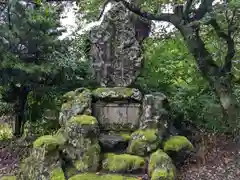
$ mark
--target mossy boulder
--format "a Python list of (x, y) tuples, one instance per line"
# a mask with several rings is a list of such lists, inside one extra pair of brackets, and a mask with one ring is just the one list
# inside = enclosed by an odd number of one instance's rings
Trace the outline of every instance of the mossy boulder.
[(148, 167), (148, 173), (150, 177), (155, 180), (160, 180), (164, 179), (168, 180), (168, 176), (169, 177), (171, 178), (169, 180), (175, 179), (174, 178), (176, 173), (176, 169), (173, 163), (171, 158), (164, 152), (160, 149), (155, 152), (151, 154)]
[(56, 149), (64, 145), (64, 144), (66, 140), (64, 136), (60, 136), (60, 134), (58, 135), (48, 135), (42, 136), (35, 140), (33, 144), (33, 147), (36, 148), (43, 148), (47, 151), (51, 151)]
[(193, 150), (193, 146), (192, 144), (186, 137), (182, 136), (173, 136), (168, 139), (168, 140), (164, 142), (164, 151), (166, 152), (173, 151), (178, 152), (184, 149), (185, 150), (193, 151), (191, 150)]
[(132, 133), (131, 137), (127, 151), (130, 154), (141, 156), (145, 156), (154, 151), (159, 147), (161, 140), (158, 135), (158, 131), (155, 129), (146, 129), (144, 130), (138, 130), (133, 133)]
[(169, 170), (166, 168), (157, 168), (157, 170), (156, 168), (152, 174), (151, 180), (175, 180), (176, 178), (175, 172), (173, 170)]
[(101, 150), (99, 144), (97, 143), (95, 143), (84, 149), (83, 153), (79, 160), (76, 160), (74, 164), (76, 169), (81, 172), (92, 171), (96, 171), (99, 165), (100, 158), (100, 154)]
[(59, 116), (59, 121), (60, 125), (64, 126), (69, 119), (73, 116), (83, 114), (90, 115), (92, 111), (91, 109), (92, 95), (91, 91), (88, 89), (83, 88), (79, 88), (74, 91), (71, 91), (63, 95), (62, 100), (63, 102)]
[(186, 137), (182, 136), (172, 136), (164, 142), (164, 144), (163, 148), (165, 152), (169, 154), (169, 155), (173, 160), (177, 168), (181, 166), (184, 162), (190, 155), (194, 148), (192, 144)]
[(132, 155), (126, 154), (117, 154), (109, 153), (104, 155), (104, 159), (102, 163), (102, 167), (104, 171), (111, 172), (117, 172), (121, 173), (126, 172), (130, 172), (140, 170), (144, 167), (145, 163), (145, 162), (144, 158)]
[(0, 180), (17, 180), (17, 177), (15, 176), (4, 176), (0, 178)]
[(78, 116), (73, 116), (69, 121), (66, 126), (67, 126), (66, 130), (68, 135), (70, 138), (73, 137), (82, 136), (87, 137), (94, 136), (98, 137), (97, 136), (99, 132), (99, 129), (98, 122), (95, 117), (87, 115), (76, 115)]
[(63, 172), (61, 168), (56, 168), (52, 170), (50, 176), (50, 180), (65, 180), (65, 177)]
[(137, 101), (141, 101), (142, 97), (142, 95), (140, 91), (136, 89), (132, 88), (120, 87), (115, 87), (113, 88), (99, 88), (93, 91), (93, 97), (96, 99), (107, 99), (111, 100), (116, 99), (132, 99)]
[(93, 173), (82, 173), (84, 174), (79, 174), (74, 176), (69, 179), (70, 180), (137, 180), (140, 178), (130, 177), (114, 174), (100, 175), (97, 175)]

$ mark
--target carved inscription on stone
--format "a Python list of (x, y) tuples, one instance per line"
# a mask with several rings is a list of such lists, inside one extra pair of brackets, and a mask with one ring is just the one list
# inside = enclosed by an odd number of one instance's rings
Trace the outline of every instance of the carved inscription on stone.
[(98, 102), (93, 105), (93, 110), (94, 116), (97, 117), (97, 121), (98, 119), (100, 125), (103, 130), (136, 130), (139, 126), (140, 117), (140, 113), (141, 109), (140, 108), (140, 104), (136, 103), (125, 104), (111, 103), (104, 103)]
[(126, 87), (132, 84), (139, 74), (142, 66), (142, 62), (143, 58), (141, 53), (141, 49), (140, 42), (145, 38), (142, 36), (148, 36), (148, 33), (142, 34), (140, 29), (142, 28), (140, 20), (134, 22), (130, 12), (126, 9), (122, 3), (114, 3), (112, 8), (107, 13), (104, 18), (102, 23), (98, 26), (94, 27), (91, 31), (89, 37), (91, 44), (90, 57), (91, 55), (92, 65), (93, 71), (97, 81), (101, 86), (107, 86), (111, 87), (116, 86)]

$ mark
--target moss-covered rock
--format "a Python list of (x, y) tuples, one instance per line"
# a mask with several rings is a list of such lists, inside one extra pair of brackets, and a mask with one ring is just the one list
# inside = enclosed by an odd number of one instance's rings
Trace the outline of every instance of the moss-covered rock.
[(77, 170), (82, 172), (89, 171), (96, 171), (99, 165), (100, 158), (100, 154), (101, 150), (99, 144), (97, 143), (95, 143), (86, 148), (84, 152), (83, 150), (83, 154), (80, 159), (75, 161), (75, 166)]
[(110, 172), (129, 172), (137, 170), (141, 170), (141, 168), (143, 168), (145, 164), (145, 160), (141, 157), (136, 156), (127, 154), (121, 154), (119, 155), (111, 153), (107, 153), (109, 154), (105, 154), (104, 159), (102, 163), (102, 166), (103, 170)]
[[(163, 177), (159, 175), (159, 172), (165, 172), (165, 175), (167, 172), (167, 175), (170, 174), (172, 175), (172, 173), (174, 178), (175, 172), (175, 166), (174, 166), (172, 161), (170, 157), (164, 152), (160, 149), (155, 152), (151, 154), (148, 167), (148, 172), (149, 176), (150, 176), (156, 180), (158, 180), (157, 177)], [(168, 172), (169, 170), (169, 174)]]
[(140, 156), (144, 156), (154, 151), (159, 147), (161, 140), (157, 134), (157, 130), (155, 129), (146, 129), (144, 130), (138, 130), (133, 133), (132, 133), (130, 142), (128, 148), (127, 152), (130, 154), (132, 154)]
[(15, 176), (3, 176), (3, 178), (2, 176), (0, 180), (17, 180), (17, 177)]
[(60, 136), (60, 134), (58, 135), (53, 136), (51, 135), (47, 135), (39, 137), (38, 139), (34, 141), (33, 146), (35, 148), (43, 148), (48, 151), (51, 151), (56, 149), (64, 144), (66, 140), (64, 137), (65, 136)]
[(50, 180), (65, 180), (64, 174), (61, 168), (56, 168), (54, 169), (53, 169), (50, 175)]
[(71, 91), (62, 96), (63, 101), (62, 108), (61, 106), (61, 111), (59, 117), (59, 122), (63, 127), (69, 119), (73, 116), (77, 115), (82, 114), (90, 115), (92, 110), (91, 111), (92, 94), (90, 90), (88, 89), (83, 88), (79, 88), (74, 91)]
[(102, 175), (97, 175), (93, 173), (82, 173), (84, 174), (79, 174), (74, 176), (69, 179), (70, 180), (138, 180), (139, 178), (130, 177), (114, 174), (110, 175), (112, 174)]
[(95, 117), (87, 115), (79, 115), (72, 117), (69, 122), (69, 123), (73, 123), (81, 125), (96, 125), (98, 123)]
[(93, 137), (93, 136), (97, 137), (99, 133), (99, 129), (98, 122), (95, 117), (87, 115), (76, 115), (78, 116), (73, 116), (66, 125), (67, 128), (66, 129), (67, 133), (70, 138), (81, 137)]
[(2, 123), (4, 124), (0, 124), (0, 141), (7, 140), (7, 139), (11, 139), (13, 136), (12, 132), (12, 128), (6, 123)]
[(164, 144), (164, 151), (166, 152), (173, 151), (178, 152), (184, 149), (185, 150), (191, 150), (189, 151), (193, 150), (193, 146), (192, 144), (186, 137), (182, 136), (173, 136), (169, 138)]
[(131, 99), (139, 101), (142, 99), (142, 95), (140, 91), (136, 89), (121, 87), (116, 87), (112, 88), (99, 88), (93, 91), (93, 96), (97, 99)]
[(157, 168), (157, 170), (156, 168), (152, 174), (151, 180), (174, 180), (176, 179), (174, 170), (169, 170), (166, 168)]

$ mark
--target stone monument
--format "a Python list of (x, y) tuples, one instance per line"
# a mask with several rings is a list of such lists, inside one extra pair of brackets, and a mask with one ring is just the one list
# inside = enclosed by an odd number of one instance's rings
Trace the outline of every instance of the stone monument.
[[(152, 180), (159, 180), (161, 179), (172, 180), (176, 179), (176, 168), (170, 154), (178, 155), (182, 151), (190, 151), (194, 148), (187, 138), (180, 136), (171, 136), (168, 131), (169, 124), (169, 106), (167, 98), (163, 93), (143, 94), (137, 89), (129, 87), (135, 80), (139, 74), (142, 66), (143, 59), (141, 45), (142, 41), (149, 35), (150, 29), (150, 23), (137, 17), (126, 9), (122, 3), (114, 3), (112, 8), (105, 16), (102, 24), (91, 30), (89, 37), (92, 44), (91, 49), (91, 56), (95, 77), (100, 86), (99, 88), (92, 90), (81, 88), (66, 93), (63, 97), (63, 102), (59, 118), (59, 122), (62, 128), (55, 135), (51, 135), (40, 137), (34, 142), (32, 155), (27, 159), (21, 172), (22, 179), (36, 179), (40, 180), (47, 179), (56, 179), (63, 180), (71, 176), (70, 180), (83, 179), (89, 180), (96, 179), (128, 179), (134, 180), (134, 174), (141, 174), (148, 177)], [(30, 161), (37, 161), (36, 166), (27, 166)], [(100, 172), (109, 174), (100, 176), (92, 172)], [(42, 152), (38, 158), (36, 152)], [(126, 177), (130, 172), (132, 177)], [(51, 164), (47, 163), (47, 160), (51, 160)]]

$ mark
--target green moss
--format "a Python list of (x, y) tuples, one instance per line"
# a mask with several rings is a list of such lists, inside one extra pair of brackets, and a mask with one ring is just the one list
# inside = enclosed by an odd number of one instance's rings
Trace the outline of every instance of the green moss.
[(75, 166), (78, 171), (97, 170), (96, 169), (98, 168), (98, 164), (100, 159), (100, 153), (101, 149), (98, 143), (96, 143), (87, 148), (83, 155), (82, 160), (78, 160), (75, 162)]
[(3, 176), (0, 180), (17, 180), (16, 176)]
[(164, 150), (165, 152), (170, 151), (175, 151), (177, 152), (183, 149), (190, 150), (194, 149), (192, 144), (186, 137), (182, 136), (173, 136), (169, 138), (164, 144)]
[(149, 153), (156, 150), (158, 148), (160, 141), (159, 137), (157, 136), (156, 131), (155, 129), (148, 129), (144, 130), (138, 130), (133, 133), (132, 132), (131, 139), (128, 149), (128, 153), (131, 154), (133, 154), (141, 156), (144, 156)]
[(73, 100), (76, 95), (75, 91), (71, 91), (66, 93), (62, 96), (63, 101), (68, 101)]
[(152, 175), (152, 176), (151, 180), (174, 180), (175, 178), (175, 172), (172, 170), (168, 171), (168, 169), (164, 168), (158, 168), (160, 169), (155, 169)]
[(57, 135), (56, 136), (48, 135), (44, 135), (46, 136), (42, 136), (38, 138), (38, 139), (34, 141), (33, 146), (35, 148), (40, 148), (40, 147), (44, 148), (48, 151), (49, 151), (53, 150), (57, 148), (61, 145), (63, 145), (64, 142), (65, 144), (65, 139), (61, 139), (61, 136)]
[(120, 132), (120, 134), (119, 134), (125, 141), (129, 141), (131, 137), (131, 134), (129, 133), (124, 132)]
[(98, 98), (128, 98), (132, 96), (134, 92), (133, 93), (133, 89), (129, 88), (121, 87), (116, 87), (112, 88), (99, 88), (93, 91), (93, 95)]
[(0, 124), (0, 141), (7, 140), (7, 139), (11, 139), (13, 136), (11, 127), (6, 123), (2, 123), (4, 124)]
[(160, 149), (155, 152), (151, 154), (149, 162), (148, 171), (149, 175), (151, 176), (154, 170), (159, 167), (168, 165), (172, 165), (172, 161), (170, 157), (164, 152)]
[(63, 103), (61, 109), (63, 110), (67, 110), (71, 108), (72, 107), (72, 103), (70, 102), (65, 102), (67, 103)]
[(93, 173), (86, 173), (82, 174), (79, 174), (74, 176), (69, 179), (70, 180), (138, 180), (138, 178), (124, 176), (115, 174), (113, 175), (109, 174), (105, 175), (97, 175)]
[(143, 167), (145, 163), (144, 159), (141, 157), (136, 156), (127, 154), (123, 154), (117, 155), (118, 154), (108, 153), (110, 154), (105, 154), (105, 156), (103, 162), (103, 168), (105, 171), (114, 172), (126, 172), (139, 169)]
[(72, 117), (69, 122), (69, 123), (73, 123), (83, 125), (93, 125), (98, 123), (95, 117), (87, 115), (79, 115)]
[(64, 174), (61, 168), (56, 168), (51, 172), (50, 176), (50, 180), (65, 180)]

